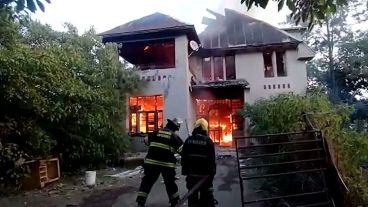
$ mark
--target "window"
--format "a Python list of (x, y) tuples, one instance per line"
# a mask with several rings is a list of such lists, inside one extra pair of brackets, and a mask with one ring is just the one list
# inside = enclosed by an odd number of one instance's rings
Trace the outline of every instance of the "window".
[(235, 64), (235, 57), (233, 56), (226, 56), (226, 60), (225, 58), (226, 64), (225, 62), (226, 66), (226, 80), (232, 80), (236, 79)]
[(227, 47), (228, 46), (228, 42), (226, 33), (224, 32), (220, 34), (220, 46), (223, 47)]
[(163, 95), (158, 95), (156, 96), (148, 96), (130, 97), (129, 100), (130, 116), (129, 131), (132, 133), (145, 133), (152, 132), (158, 128), (162, 128), (163, 122)]
[(163, 40), (159, 40), (143, 42), (126, 43), (122, 45), (121, 56), (129, 62), (137, 66), (138, 68), (143, 70), (148, 69), (156, 69), (175, 68), (175, 39), (167, 39)]
[(276, 52), (276, 58), (277, 72), (277, 76), (286, 76), (287, 74), (286, 75), (285, 60), (285, 52)]
[(264, 76), (267, 77), (274, 77), (273, 67), (272, 60), (272, 52), (265, 52), (263, 53), (264, 65)]
[(223, 57), (214, 57), (214, 77), (216, 81), (219, 80), (224, 80), (224, 73), (223, 69), (224, 59)]
[(211, 40), (207, 37), (205, 37), (203, 43), (204, 41), (204, 47), (206, 48), (210, 48), (211, 46)]
[[(263, 53), (264, 63), (264, 76), (267, 77), (274, 77), (274, 68), (276, 68), (277, 76), (280, 77), (287, 76), (286, 68), (285, 55), (285, 51), (278, 51), (276, 52), (265, 52)], [(276, 65), (273, 64), (276, 63)]]
[[(235, 57), (233, 56), (228, 56), (224, 57), (208, 57), (203, 59), (202, 64), (202, 74), (203, 80), (208, 81), (232, 80), (236, 79), (235, 61)], [(212, 76), (213, 73), (213, 78)]]
[(211, 48), (215, 48), (219, 47), (219, 37), (218, 33), (216, 33), (212, 35), (211, 42)]
[(208, 58), (204, 58), (202, 64), (202, 75), (204, 80), (208, 81), (212, 79), (211, 68), (211, 59), (209, 56)]

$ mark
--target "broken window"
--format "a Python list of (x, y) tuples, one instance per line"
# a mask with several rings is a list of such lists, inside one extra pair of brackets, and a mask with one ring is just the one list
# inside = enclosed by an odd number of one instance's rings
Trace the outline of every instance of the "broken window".
[(264, 65), (264, 77), (274, 77), (273, 67), (272, 60), (272, 52), (265, 52), (263, 53)]
[[(235, 57), (233, 56), (228, 56), (224, 57), (208, 57), (203, 59), (202, 68), (202, 70), (203, 80), (207, 81), (211, 81), (215, 80), (216, 81), (227, 80), (231, 80), (236, 79), (235, 61)], [(210, 60), (212, 59), (213, 61)], [(212, 68), (211, 66), (212, 63)], [(212, 76), (213, 73), (213, 78)]]
[(205, 58), (203, 58), (202, 65), (202, 72), (203, 80), (209, 81), (212, 80), (211, 69), (211, 58), (209, 57)]
[(220, 46), (223, 48), (228, 46), (228, 41), (227, 36), (225, 32), (224, 32), (220, 34)]
[(206, 48), (210, 48), (211, 46), (211, 40), (206, 36), (203, 41), (203, 47)]
[(276, 52), (276, 58), (277, 72), (277, 76), (287, 76), (285, 64), (285, 52)]
[(144, 70), (145, 69), (156, 69), (175, 68), (175, 39), (164, 40), (159, 40), (144, 42), (139, 42), (127, 43), (123, 44), (121, 51), (122, 57), (129, 62), (135, 65), (140, 69)]
[(241, 22), (239, 21), (234, 21), (230, 24), (229, 24), (227, 29), (229, 40), (229, 44), (232, 45), (236, 45), (245, 44), (245, 36), (243, 30), (243, 26)]
[(162, 127), (163, 121), (163, 95), (158, 95), (156, 96), (148, 96), (130, 97), (129, 100), (130, 117), (129, 130), (132, 133), (145, 133), (152, 132)]
[(214, 76), (215, 80), (224, 80), (224, 73), (223, 69), (224, 59), (223, 57), (214, 57)]
[(219, 47), (219, 40), (218, 33), (214, 33), (212, 36), (211, 41), (211, 48), (215, 48)]
[(225, 60), (226, 70), (226, 80), (232, 80), (236, 79), (235, 64), (235, 57), (233, 56), (226, 56)]

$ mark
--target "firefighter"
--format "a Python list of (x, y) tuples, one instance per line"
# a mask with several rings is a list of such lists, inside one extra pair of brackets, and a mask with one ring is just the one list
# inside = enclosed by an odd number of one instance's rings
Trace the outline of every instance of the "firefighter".
[(208, 122), (204, 119), (200, 119), (195, 122), (194, 129), (192, 133), (184, 143), (181, 156), (182, 156), (181, 165), (182, 163), (182, 174), (187, 176), (186, 180), (188, 192), (201, 180), (208, 175), (209, 176), (199, 189), (189, 196), (188, 201), (188, 207), (213, 207), (217, 201), (214, 199), (213, 190), (213, 180), (216, 173), (215, 148), (213, 142), (208, 135)]
[(165, 127), (164, 128), (154, 132), (148, 136), (148, 141), (149, 147), (148, 152), (143, 165), (144, 171), (144, 176), (142, 180), (136, 200), (138, 204), (138, 207), (144, 207), (149, 193), (152, 187), (157, 180), (161, 173), (164, 180), (167, 192), (171, 206), (175, 206), (179, 199), (178, 188), (175, 182), (176, 170), (176, 162), (175, 153), (180, 153), (181, 151), (183, 142), (179, 136), (174, 133), (179, 130), (182, 122), (177, 118), (174, 119), (168, 119)]

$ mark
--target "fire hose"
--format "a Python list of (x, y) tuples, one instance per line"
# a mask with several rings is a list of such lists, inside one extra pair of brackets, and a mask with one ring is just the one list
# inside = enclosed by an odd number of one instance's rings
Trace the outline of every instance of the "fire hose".
[[(199, 189), (210, 176), (211, 175), (207, 175), (203, 177), (189, 192), (184, 195), (182, 199), (179, 200), (177, 205), (174, 207), (179, 207), (183, 206), (186, 200), (188, 200), (189, 196), (190, 196)], [(215, 200), (213, 201), (217, 204), (219, 203)]]

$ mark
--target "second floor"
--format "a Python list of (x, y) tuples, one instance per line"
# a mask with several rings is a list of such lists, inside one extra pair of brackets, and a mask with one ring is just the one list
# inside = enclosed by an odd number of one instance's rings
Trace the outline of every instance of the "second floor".
[[(255, 19), (231, 10), (225, 10), (225, 15), (215, 14), (216, 19), (204, 18), (209, 26), (198, 36), (193, 26), (183, 23), (169, 16), (157, 13), (138, 19), (115, 28), (102, 34), (104, 42), (116, 42), (121, 44), (120, 56), (135, 66), (140, 77), (150, 91), (159, 91), (169, 87), (170, 81), (180, 81), (182, 86), (185, 87), (191, 84), (237, 80), (245, 80), (251, 85), (263, 85), (267, 88), (271, 85), (271, 87), (286, 87), (292, 82), (306, 84), (306, 66), (305, 61), (310, 60), (315, 55), (308, 46), (296, 37), (282, 30)], [(189, 43), (194, 41), (200, 46), (199, 50), (194, 50)]]

